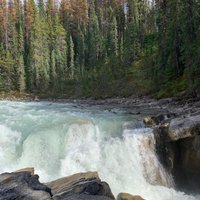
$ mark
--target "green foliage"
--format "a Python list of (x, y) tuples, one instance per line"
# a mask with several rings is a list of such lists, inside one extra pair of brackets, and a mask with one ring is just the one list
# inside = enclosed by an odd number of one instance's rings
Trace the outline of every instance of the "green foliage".
[(62, 96), (93, 96), (97, 97), (118, 96), (153, 94), (159, 98), (176, 95), (183, 91), (196, 94), (200, 92), (200, 7), (199, 2), (194, 0), (159, 0), (149, 5), (148, 1), (134, 0), (126, 0), (127, 9), (121, 1), (108, 1), (86, 0), (68, 1), (38, 0), (36, 5), (35, 0), (26, 0), (23, 5), (20, 0), (9, 0), (8, 5), (5, 1), (0, 2), (0, 91), (17, 91), (22, 93), (26, 92)]

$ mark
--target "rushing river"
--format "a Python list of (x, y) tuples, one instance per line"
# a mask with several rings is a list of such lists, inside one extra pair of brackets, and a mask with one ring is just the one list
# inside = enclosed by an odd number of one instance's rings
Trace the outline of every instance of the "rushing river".
[[(108, 182), (115, 196), (120, 192), (128, 192), (132, 194), (143, 196), (146, 200), (199, 200), (200, 197), (189, 196), (174, 190), (173, 178), (163, 169), (156, 156), (155, 151), (155, 143), (151, 128), (145, 128), (139, 117), (127, 115), (120, 110), (108, 108), (101, 106), (95, 106), (91, 107), (82, 105), (70, 104), (64, 104), (45, 102), (36, 103), (0, 101), (0, 173), (7, 171), (14, 171), (17, 169), (27, 167), (34, 167), (39, 176), (41, 181), (48, 181), (79, 172), (92, 171), (98, 171), (101, 179)], [(107, 111), (111, 109), (116, 112)]]

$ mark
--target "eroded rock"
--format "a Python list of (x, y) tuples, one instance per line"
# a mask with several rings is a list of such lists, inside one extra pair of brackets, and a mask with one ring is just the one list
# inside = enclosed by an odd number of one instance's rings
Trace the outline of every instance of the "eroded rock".
[(66, 199), (72, 199), (76, 197), (74, 196), (81, 195), (80, 198), (84, 199), (86, 196), (83, 195), (91, 195), (90, 198), (91, 199), (95, 198), (93, 196), (96, 198), (103, 199), (101, 198), (108, 199), (115, 199), (112, 193), (108, 184), (104, 182), (101, 181), (97, 173), (98, 172), (88, 172), (86, 173), (80, 173), (67, 177), (56, 180), (46, 184), (48, 187), (52, 189), (53, 199), (57, 200)]
[(200, 166), (200, 115), (186, 115), (188, 116), (183, 116), (171, 119), (170, 123), (165, 127), (163, 123), (158, 126), (154, 126), (154, 133), (156, 141), (156, 148), (161, 162), (170, 173), (172, 173), (176, 184), (179, 189), (187, 190), (191, 192), (199, 192), (200, 182), (200, 170), (199, 172)]
[(22, 168), (24, 169), (20, 169), (15, 172), (30, 172), (32, 176), (33, 175), (35, 174), (35, 172), (34, 168)]
[(195, 136), (196, 135), (200, 134), (200, 115), (195, 115), (197, 116), (193, 116), (184, 118), (178, 118), (172, 119), (169, 125), (168, 135), (170, 140), (173, 141), (177, 141), (177, 140), (186, 138)]
[(5, 200), (12, 200), (16, 199), (21, 200), (50, 200), (51, 198), (51, 189), (44, 185), (39, 182), (39, 177), (36, 175), (32, 175), (31, 172), (15, 172), (13, 173), (5, 173), (0, 175), (0, 199)]

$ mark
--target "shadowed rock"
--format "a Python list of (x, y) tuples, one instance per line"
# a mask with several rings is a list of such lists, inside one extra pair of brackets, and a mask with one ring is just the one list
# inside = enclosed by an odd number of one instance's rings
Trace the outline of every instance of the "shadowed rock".
[(65, 197), (63, 200), (110, 200), (110, 198), (105, 196), (90, 195), (84, 194), (77, 194), (79, 195), (75, 194), (77, 195), (73, 195)]

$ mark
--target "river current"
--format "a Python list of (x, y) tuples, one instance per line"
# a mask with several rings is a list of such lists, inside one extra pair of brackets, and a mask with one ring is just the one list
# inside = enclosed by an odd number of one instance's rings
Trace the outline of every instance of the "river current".
[(155, 140), (151, 129), (144, 126), (140, 116), (135, 116), (127, 115), (120, 109), (103, 106), (92, 106), (78, 105), (74, 103), (68, 104), (45, 102), (28, 102), (0, 101), (0, 173), (14, 171), (21, 168), (30, 167), (34, 167), (36, 172), (40, 177), (40, 181), (45, 182), (53, 180), (60, 177), (71, 175), (78, 172), (97, 171), (101, 179), (108, 182), (115, 196), (121, 192), (127, 192), (135, 195), (139, 195), (148, 200), (199, 200), (200, 197), (187, 195), (174, 189), (173, 177), (165, 171), (157, 158), (155, 151)]

